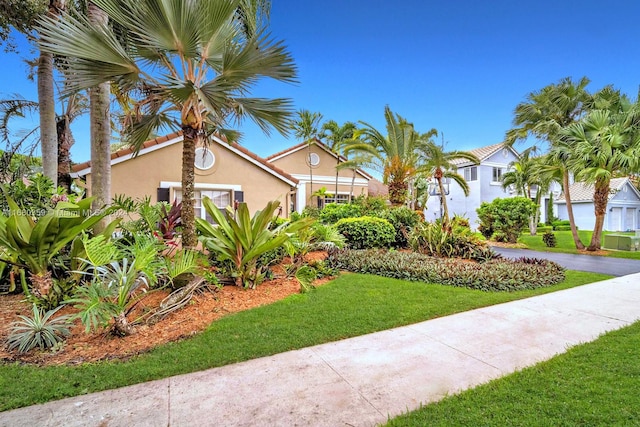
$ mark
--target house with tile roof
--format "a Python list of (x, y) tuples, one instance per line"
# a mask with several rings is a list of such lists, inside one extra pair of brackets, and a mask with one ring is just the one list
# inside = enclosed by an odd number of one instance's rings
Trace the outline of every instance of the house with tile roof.
[[(349, 195), (356, 197), (362, 195), (367, 196), (369, 192), (369, 183), (373, 177), (360, 169), (344, 169), (337, 172), (336, 165), (347, 160), (343, 157), (333, 153), (330, 148), (315, 138), (310, 144), (301, 143), (265, 158), (268, 163), (288, 172), (298, 180), (296, 208), (300, 211), (305, 206), (309, 204), (320, 207), (329, 202), (343, 203), (349, 201)], [(338, 186), (337, 195), (335, 189), (336, 175), (338, 179)], [(326, 190), (324, 194), (317, 194), (322, 188)]]
[[(197, 147), (194, 167), (195, 181), (195, 201), (196, 215), (207, 218), (201, 200), (207, 195), (221, 210), (237, 201), (246, 202), (251, 212), (261, 209), (271, 200), (280, 200), (282, 209), (281, 215), (287, 217), (294, 211), (301, 212), (307, 203), (317, 203), (317, 196), (312, 200), (311, 195), (308, 158), (310, 158), (313, 173), (314, 191), (324, 186), (329, 194), (335, 192), (335, 166), (339, 158), (319, 141), (308, 150), (306, 144), (300, 144), (265, 159), (236, 143), (230, 143), (214, 135), (206, 146)], [(123, 148), (111, 154), (111, 196), (124, 195), (137, 199), (151, 197), (151, 202), (181, 200), (182, 135), (178, 132), (146, 141), (136, 156), (130, 148)], [(353, 195), (367, 194), (368, 182), (371, 177), (361, 170), (344, 170), (339, 173), (338, 197), (334, 198), (330, 195), (323, 196), (321, 203), (335, 200), (344, 201), (353, 188)], [(72, 176), (84, 180), (90, 195), (91, 162), (73, 165)]]
[[(445, 188), (448, 209), (450, 216), (457, 215), (463, 216), (469, 219), (471, 227), (475, 229), (479, 225), (476, 209), (480, 207), (482, 202), (489, 202), (498, 197), (502, 198), (515, 196), (515, 194), (502, 188), (502, 175), (508, 170), (510, 163), (518, 159), (519, 153), (512, 148), (504, 147), (502, 143), (483, 147), (467, 151), (474, 154), (480, 161), (479, 165), (465, 160), (453, 161), (457, 168), (457, 172), (464, 177), (470, 189), (470, 194), (467, 198), (460, 186), (453, 181), (446, 183)], [(430, 196), (426, 205), (425, 219), (430, 221), (440, 218), (442, 214), (440, 206), (440, 195), (434, 192)]]
[[(207, 196), (220, 208), (233, 205), (234, 201), (246, 201), (251, 212), (261, 209), (271, 200), (280, 200), (283, 209), (282, 216), (288, 216), (295, 203), (299, 181), (290, 174), (236, 143), (228, 143), (214, 135), (206, 147), (197, 147), (194, 167), (195, 179), (195, 199), (196, 215), (206, 219), (206, 213), (202, 206), (201, 199)], [(146, 141), (136, 156), (129, 147), (119, 150), (111, 154), (111, 189), (112, 197), (122, 194), (135, 198), (151, 197), (151, 202), (182, 200), (181, 181), (182, 137), (180, 132)], [(72, 177), (85, 179), (88, 193), (91, 193), (90, 184), (91, 162), (74, 165), (72, 172)]]
[[(603, 229), (609, 231), (628, 231), (640, 229), (640, 193), (628, 177), (612, 178), (610, 185), (610, 191)], [(594, 205), (593, 201), (594, 189), (593, 185), (574, 181), (569, 188), (575, 221), (578, 229), (593, 230), (595, 223)], [(557, 217), (564, 220), (568, 220), (565, 197), (561, 192), (554, 202)]]

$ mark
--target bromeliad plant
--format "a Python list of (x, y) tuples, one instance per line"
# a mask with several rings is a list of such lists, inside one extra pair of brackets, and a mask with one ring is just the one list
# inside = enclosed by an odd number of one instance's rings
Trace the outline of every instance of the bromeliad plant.
[(257, 212), (251, 217), (246, 203), (240, 203), (236, 212), (229, 206), (223, 214), (208, 197), (201, 202), (208, 213), (218, 225), (213, 225), (202, 219), (196, 219), (196, 225), (201, 235), (201, 240), (207, 249), (216, 254), (220, 261), (230, 260), (232, 264), (232, 275), (235, 279), (236, 285), (254, 289), (264, 280), (264, 274), (263, 267), (258, 265), (258, 258), (263, 254), (282, 245), (291, 238), (291, 234), (310, 226), (313, 220), (309, 218), (302, 218), (293, 222), (287, 222), (271, 230), (270, 225), (274, 220), (275, 212), (279, 205), (279, 201), (270, 201), (263, 210)]
[[(14, 263), (28, 271), (34, 296), (42, 297), (47, 295), (53, 284), (52, 274), (50, 268), (53, 258), (66, 246), (84, 231), (89, 229), (111, 211), (105, 210), (94, 214), (91, 208), (92, 197), (74, 203), (59, 201), (54, 208), (43, 211), (40, 217), (32, 217), (30, 212), (25, 212), (11, 197), (5, 196), (10, 209), (8, 216), (0, 214), (0, 246), (4, 247), (9, 256), (16, 255), (18, 262)], [(7, 258), (0, 261), (7, 262)]]

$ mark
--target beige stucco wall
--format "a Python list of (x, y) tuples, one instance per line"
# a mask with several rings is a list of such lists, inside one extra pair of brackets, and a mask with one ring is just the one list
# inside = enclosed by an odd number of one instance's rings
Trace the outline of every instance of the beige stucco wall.
[[(195, 184), (197, 190), (199, 184), (213, 184), (220, 185), (222, 190), (229, 186), (240, 186), (244, 194), (244, 199), (252, 213), (263, 208), (271, 200), (279, 200), (283, 209), (283, 215), (289, 215), (289, 195), (291, 188), (288, 184), (228, 149), (223, 147), (216, 143), (212, 143), (209, 148), (216, 157), (215, 164), (211, 169), (204, 171), (195, 168)], [(181, 176), (182, 142), (172, 144), (113, 165), (112, 170), (111, 191), (112, 197), (118, 194), (123, 194), (135, 198), (150, 196), (152, 201), (157, 201), (157, 190), (161, 182), (169, 182), (180, 183)], [(174, 188), (170, 193), (170, 199), (174, 200)], [(90, 182), (89, 174), (86, 183)]]
[[(304, 184), (306, 188), (304, 192), (306, 194), (308, 202), (312, 193), (324, 187), (326, 188), (328, 193), (333, 194), (335, 191), (335, 181), (337, 161), (335, 157), (320, 147), (311, 145), (311, 153), (315, 153), (319, 156), (320, 160), (319, 164), (312, 169), (313, 177), (313, 192), (310, 181)], [(306, 161), (309, 155), (309, 150), (305, 147), (283, 157), (271, 161), (271, 163), (304, 181), (308, 181), (310, 172), (309, 167)], [(348, 194), (351, 189), (351, 180), (353, 176), (353, 171), (349, 169), (339, 170), (339, 179), (338, 194)], [(366, 184), (356, 184), (353, 191), (354, 196), (364, 195), (368, 195), (368, 188)], [(362, 179), (366, 177), (358, 172), (355, 178)], [(303, 175), (303, 178), (297, 175)]]

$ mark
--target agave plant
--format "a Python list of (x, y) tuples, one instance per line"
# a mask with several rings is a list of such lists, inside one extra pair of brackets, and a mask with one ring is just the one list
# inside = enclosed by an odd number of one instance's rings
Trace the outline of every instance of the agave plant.
[(70, 316), (66, 315), (53, 318), (53, 316), (61, 307), (43, 313), (34, 303), (32, 317), (24, 316), (19, 316), (20, 320), (12, 324), (7, 343), (10, 350), (17, 349), (21, 353), (25, 353), (36, 347), (43, 349), (50, 349), (70, 335), (69, 326)]
[(309, 218), (303, 218), (293, 222), (287, 222), (271, 230), (269, 226), (274, 219), (276, 210), (279, 205), (279, 201), (270, 201), (263, 210), (257, 212), (251, 217), (246, 203), (240, 203), (236, 215), (229, 206), (224, 215), (209, 198), (205, 198), (202, 202), (207, 212), (216, 221), (217, 227), (202, 219), (196, 219), (196, 226), (202, 235), (201, 239), (206, 248), (218, 255), (221, 261), (230, 260), (233, 264), (233, 275), (236, 281), (236, 285), (254, 289), (263, 279), (263, 273), (257, 263), (259, 256), (282, 245), (290, 239), (292, 233), (307, 227), (314, 221)]

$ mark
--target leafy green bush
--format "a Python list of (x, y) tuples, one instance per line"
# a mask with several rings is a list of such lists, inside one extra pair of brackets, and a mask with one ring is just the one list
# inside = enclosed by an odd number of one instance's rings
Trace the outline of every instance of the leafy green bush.
[(483, 202), (477, 211), (480, 222), (479, 231), (488, 239), (493, 239), (499, 241), (505, 241), (511, 243), (516, 243), (518, 238), (522, 232), (528, 225), (529, 219), (537, 207), (534, 202), (525, 197), (515, 197), (511, 198), (496, 198), (491, 203)]
[(527, 259), (514, 260), (498, 259), (482, 263), (477, 263), (455, 259), (437, 258), (413, 252), (405, 252), (378, 250), (341, 250), (328, 255), (327, 262), (334, 267), (343, 270), (408, 280), (462, 287), (487, 291), (511, 291), (551, 286), (564, 280), (564, 269), (557, 264), (547, 260)]
[[(554, 229), (556, 231), (570, 231), (571, 229), (570, 225), (557, 225), (559, 226), (555, 226)], [(577, 225), (576, 227), (576, 231), (578, 229)]]
[(358, 217), (362, 216), (361, 212), (361, 208), (359, 205), (351, 203), (329, 203), (324, 207), (320, 213), (319, 218), (322, 223), (329, 224), (333, 224), (340, 220), (340, 219)]
[(536, 229), (538, 233), (545, 233), (553, 230), (553, 227), (549, 226), (538, 226)]
[(547, 247), (555, 247), (557, 246), (557, 242), (555, 234), (549, 231), (548, 231), (543, 234), (542, 241), (543, 239), (543, 241)]
[(387, 219), (365, 216), (357, 218), (347, 218), (339, 220), (336, 224), (336, 229), (344, 236), (348, 246), (355, 249), (363, 249), (389, 247), (394, 242), (396, 233), (392, 224)]
[(41, 350), (53, 347), (70, 335), (69, 326), (70, 315), (62, 316), (53, 319), (53, 316), (62, 306), (44, 313), (34, 304), (32, 317), (20, 315), (20, 320), (11, 324), (10, 333), (7, 342), (9, 350), (17, 349), (21, 353), (25, 353), (38, 346)]
[(551, 224), (554, 230), (558, 230), (557, 229), (556, 227), (563, 226), (570, 226), (570, 221), (568, 220), (556, 220), (551, 222)]
[(468, 227), (454, 225), (450, 231), (445, 230), (440, 222), (419, 223), (414, 229), (410, 237), (410, 244), (413, 250), (429, 256), (444, 257), (454, 257), (484, 261), (499, 257), (496, 253), (475, 235), (471, 231)]
[(395, 207), (383, 212), (382, 217), (388, 220), (393, 226), (395, 230), (395, 240), (392, 246), (399, 248), (406, 248), (409, 244), (409, 237), (413, 229), (420, 221), (420, 217), (418, 213), (404, 206), (402, 207)]
[(357, 197), (353, 199), (352, 204), (360, 206), (362, 216), (381, 216), (383, 212), (389, 209), (387, 201), (384, 197), (379, 196), (375, 196), (371, 197), (362, 195)]

